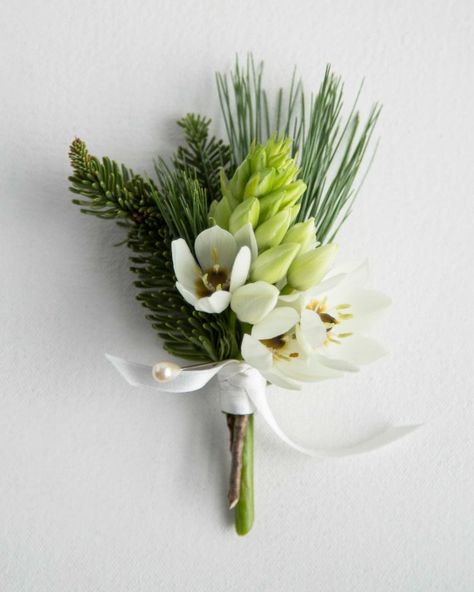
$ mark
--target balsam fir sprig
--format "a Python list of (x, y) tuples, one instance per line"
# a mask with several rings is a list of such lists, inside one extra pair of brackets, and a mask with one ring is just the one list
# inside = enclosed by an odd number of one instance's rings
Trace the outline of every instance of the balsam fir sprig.
[[(147, 317), (163, 342), (164, 348), (172, 355), (192, 361), (218, 361), (234, 355), (237, 347), (234, 336), (229, 335), (228, 323), (221, 317), (211, 320), (182, 301), (174, 286), (175, 280), (171, 259), (170, 243), (174, 237), (172, 231), (165, 222), (157, 203), (160, 199), (157, 185), (151, 180), (136, 174), (130, 169), (105, 157), (101, 160), (89, 153), (83, 140), (75, 139), (70, 146), (70, 158), (73, 174), (69, 179), (71, 185), (69, 190), (87, 199), (73, 199), (74, 204), (81, 206), (81, 212), (103, 219), (116, 219), (128, 232), (127, 244), (133, 254), (130, 258), (132, 265), (131, 270), (138, 276), (135, 284), (139, 291), (137, 298), (149, 312)], [(199, 198), (216, 195), (220, 169), (229, 165), (229, 149), (223, 142), (209, 137), (209, 120), (190, 114), (177, 123), (185, 132), (186, 145), (179, 148), (173, 160), (175, 176), (167, 175), (165, 185), (166, 194), (171, 201), (181, 191), (183, 183), (196, 187)], [(204, 180), (206, 189), (199, 183), (199, 179)]]

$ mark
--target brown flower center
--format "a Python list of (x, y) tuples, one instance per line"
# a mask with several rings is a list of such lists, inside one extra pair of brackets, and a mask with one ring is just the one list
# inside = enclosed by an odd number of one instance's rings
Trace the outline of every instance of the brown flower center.
[(261, 339), (260, 342), (268, 348), (272, 353), (274, 359), (287, 361), (290, 359), (295, 359), (299, 357), (299, 352), (293, 351), (288, 352), (288, 346), (291, 347), (291, 342), (295, 343), (295, 333), (291, 334), (284, 334), (268, 339)]
[(207, 297), (220, 290), (228, 290), (230, 283), (229, 275), (227, 270), (216, 263), (212, 268), (206, 271), (203, 276), (202, 276), (196, 280), (196, 293), (200, 298)]
[(272, 350), (277, 350), (281, 349), (286, 345), (287, 341), (286, 337), (285, 335), (281, 335), (272, 338), (260, 340), (263, 345)]

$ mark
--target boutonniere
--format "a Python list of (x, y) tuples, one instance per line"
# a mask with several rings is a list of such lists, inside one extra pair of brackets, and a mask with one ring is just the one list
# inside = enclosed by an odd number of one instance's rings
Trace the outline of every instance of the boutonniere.
[(370, 336), (370, 327), (390, 301), (384, 294), (367, 287), (368, 271), (366, 263), (351, 269), (335, 268), (337, 231), (349, 216), (363, 176), (370, 142), (381, 110), (376, 104), (364, 121), (355, 104), (346, 119), (342, 116), (343, 90), (341, 81), (327, 68), (318, 92), (310, 102), (294, 76), (287, 92), (280, 90), (272, 102), (263, 85), (263, 68), (250, 57), (243, 68), (238, 62), (230, 76), (217, 75), (217, 89), (227, 136), (224, 141), (210, 135), (210, 119), (190, 113), (178, 122), (185, 139), (169, 162), (157, 160), (154, 177), (142, 176), (108, 158), (92, 157), (82, 139), (71, 142), (71, 191), (80, 196), (73, 201), (87, 214), (117, 222), (124, 227), (139, 299), (170, 358), (152, 367), (107, 355), (110, 360), (131, 385), (142, 385), (169, 392), (195, 392), (215, 379), (219, 387), (219, 405), (228, 425), (230, 454), (229, 508), (234, 509), (236, 529), (240, 535), (250, 532), (254, 519), (253, 455), (254, 445), (254, 414), (258, 412), (280, 438), (301, 452), (322, 458), (367, 452), (399, 438), (417, 426), (391, 427), (348, 449), (330, 450), (306, 449), (290, 439), (277, 424), (268, 401), (268, 389), (273, 385), (292, 390), (354, 372), (383, 355), (385, 349)]

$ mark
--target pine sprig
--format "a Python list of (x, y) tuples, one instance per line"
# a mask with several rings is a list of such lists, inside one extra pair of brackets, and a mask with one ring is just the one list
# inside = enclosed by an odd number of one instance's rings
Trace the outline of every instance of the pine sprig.
[(333, 74), (328, 65), (318, 95), (308, 103), (304, 93), (302, 82), (293, 74), (288, 95), (280, 88), (275, 101), (271, 107), (263, 83), (263, 63), (256, 65), (250, 54), (246, 66), (241, 68), (238, 60), (229, 80), (226, 75), (217, 74), (217, 85), (220, 102), (231, 149), (233, 164), (239, 164), (248, 152), (253, 141), (264, 142), (275, 132), (292, 137), (294, 154), (298, 157), (301, 170), (300, 176), (308, 187), (302, 198), (298, 222), (314, 216), (317, 239), (322, 242), (330, 242), (349, 215), (357, 192), (354, 188), (358, 178), (363, 176), (363, 165), (367, 151), (381, 108), (375, 105), (365, 123), (361, 125), (361, 116), (356, 110), (357, 97), (347, 118), (342, 117), (343, 87), (341, 80)]
[(255, 65), (253, 57), (249, 54), (246, 68), (242, 68), (237, 58), (234, 71), (230, 73), (230, 83), (227, 74), (216, 73), (216, 82), (227, 134), (231, 148), (233, 169), (237, 167), (246, 157), (253, 141), (261, 143), (267, 139), (274, 130), (271, 129), (267, 96), (266, 91), (262, 88), (263, 63)]

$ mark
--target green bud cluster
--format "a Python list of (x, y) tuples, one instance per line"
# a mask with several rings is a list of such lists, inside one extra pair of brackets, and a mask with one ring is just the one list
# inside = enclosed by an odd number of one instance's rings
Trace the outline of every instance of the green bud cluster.
[(286, 278), (288, 289), (304, 290), (320, 281), (334, 258), (336, 248), (331, 245), (316, 248), (315, 225), (313, 218), (294, 224), (300, 208), (300, 199), (306, 188), (305, 183), (297, 177), (299, 171), (295, 160), (291, 155), (291, 140), (274, 135), (263, 145), (253, 143), (248, 155), (229, 180), (221, 173), (222, 200), (211, 204), (210, 217), (215, 223), (235, 235), (244, 226), (250, 224), (254, 230), (259, 254), (251, 265), (251, 282), (261, 281), (276, 284)]
[(263, 145), (254, 143), (248, 155), (235, 172), (229, 181), (222, 172), (221, 179), (222, 200), (211, 204), (210, 215), (215, 223), (234, 234), (245, 224), (250, 223), (254, 229), (258, 247), (260, 252), (279, 245), (298, 214), (300, 206), (299, 201), (306, 188), (305, 183), (297, 178), (298, 168), (296, 161), (291, 155), (291, 140), (287, 138), (278, 138), (275, 134)]

